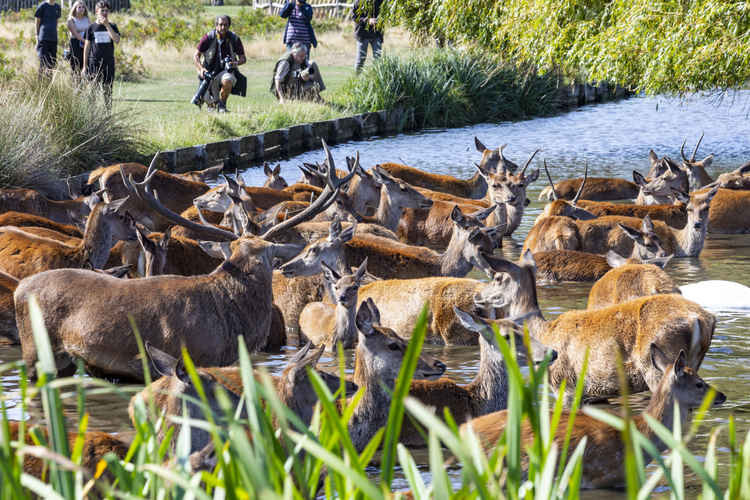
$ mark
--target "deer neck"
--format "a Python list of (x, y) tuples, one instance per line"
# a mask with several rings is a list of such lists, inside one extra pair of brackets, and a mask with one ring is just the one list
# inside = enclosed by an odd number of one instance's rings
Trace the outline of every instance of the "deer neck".
[[(672, 433), (674, 425), (675, 400), (671, 391), (665, 394), (660, 394), (658, 392), (652, 396), (652, 398), (644, 413), (657, 420)], [(643, 415), (639, 415), (634, 418), (638, 430), (653, 442), (660, 451), (664, 451), (668, 446), (660, 439), (655, 434), (647, 423)], [(679, 407), (681, 428), (683, 429), (687, 424), (689, 417), (689, 410), (688, 406), (677, 401)]]
[(480, 354), (480, 362), (478, 374), (471, 383), (476, 415), (482, 415), (507, 408), (508, 384), (506, 368), (501, 353), (486, 341), (483, 336), (479, 334)]
[(97, 209), (92, 212), (87, 221), (81, 242), (81, 246), (83, 254), (84, 264), (88, 261), (94, 269), (101, 269), (107, 262), (112, 245), (112, 231), (101, 209)]
[(390, 394), (394, 386), (394, 380), (385, 380), (371, 369), (363, 358), (362, 351), (358, 347), (354, 376), (354, 381), (360, 388), (364, 388), (364, 392), (349, 424), (349, 429), (354, 446), (358, 451), (363, 449), (379, 428), (386, 426), (390, 405)]
[(336, 305), (335, 324), (335, 332), (334, 337), (335, 341), (341, 341), (343, 345), (343, 348), (348, 349), (354, 346), (355, 340), (357, 336), (357, 331), (355, 321), (356, 304), (349, 306), (339, 303)]
[(462, 230), (455, 226), (448, 245), (444, 252), (439, 257), (440, 271), (442, 276), (464, 277), (471, 271), (473, 264), (466, 260), (463, 255), (463, 246), (469, 244), (465, 238), (458, 238), (459, 234)]
[(534, 337), (544, 344), (550, 344), (546, 341), (547, 329), (547, 323), (538, 305), (535, 286), (531, 293), (520, 293), (510, 306), (509, 315), (510, 318), (520, 317), (524, 318), (524, 322), (528, 327), (530, 335)]
[[(524, 207), (526, 196), (524, 191), (518, 198), (515, 203), (505, 203), (506, 219), (505, 221), (498, 220), (494, 225), (499, 223), (506, 222), (507, 224), (504, 235), (510, 235), (517, 229), (521, 222), (524, 211)], [(497, 208), (493, 214), (498, 212)]]
[(695, 185), (695, 189), (698, 189), (707, 185), (715, 181), (709, 176), (704, 167), (699, 165), (700, 166), (695, 166), (689, 169), (690, 175), (691, 173), (692, 180)]
[(375, 214), (375, 218), (379, 224), (392, 231), (396, 231), (397, 230), (402, 211), (400, 207), (394, 204), (385, 186), (381, 186), (381, 190), (379, 204)]
[(471, 178), (467, 180), (467, 184), (471, 187), (471, 197), (478, 199), (485, 197), (487, 193), (487, 189), (488, 185), (485, 179), (478, 170), (477, 170)]
[[(687, 221), (684, 227), (679, 230), (672, 230), (675, 234), (677, 244), (677, 248), (674, 249), (675, 257), (696, 256), (700, 253), (704, 245), (707, 231), (708, 221), (699, 219), (699, 215), (696, 216), (694, 211), (688, 209)], [(700, 222), (700, 228), (696, 228), (695, 224)]]

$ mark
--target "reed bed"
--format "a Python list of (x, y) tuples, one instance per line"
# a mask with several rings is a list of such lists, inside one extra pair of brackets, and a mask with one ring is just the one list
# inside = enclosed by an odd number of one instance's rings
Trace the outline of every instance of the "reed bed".
[[(225, 403), (222, 416), (208, 410), (206, 396), (189, 356), (182, 352), (187, 372), (198, 388), (206, 419), (172, 418), (183, 425), (178, 433), (168, 431), (163, 441), (156, 439), (160, 429), (172, 423), (148, 402), (136, 406), (135, 436), (123, 461), (112, 455), (105, 456), (92, 478), (80, 466), (81, 456), (80, 441), (70, 450), (65, 431), (77, 432), (80, 440), (86, 429), (85, 396), (94, 392), (112, 392), (128, 398), (121, 388), (97, 379), (79, 377), (56, 379), (52, 353), (38, 306), (30, 307), (36, 345), (39, 352), (38, 383), (30, 384), (22, 362), (0, 367), (2, 371), (21, 369), (20, 402), (23, 415), (32, 399), (41, 398), (50, 442), (44, 442), (39, 432), (31, 434), (36, 446), (22, 445), (32, 423), (21, 425), (18, 442), (9, 440), (7, 395), (0, 393), (0, 490), (3, 498), (79, 498), (86, 495), (105, 498), (200, 499), (293, 498), (401, 498), (407, 493), (391, 490), (396, 468), (401, 470), (413, 498), (578, 498), (584, 442), (574, 450), (558, 449), (552, 440), (562, 409), (562, 397), (551, 403), (545, 363), (524, 377), (514, 357), (514, 349), (498, 334), (498, 341), (508, 366), (510, 386), (508, 427), (498, 443), (486, 455), (475, 433), (457, 428), (449, 414), (444, 422), (406, 394), (426, 332), (426, 310), (422, 314), (411, 339), (393, 395), (388, 423), (360, 454), (355, 451), (346, 428), (358, 396), (347, 402), (343, 386), (333, 395), (315, 373), (311, 373), (314, 387), (320, 399), (310, 426), (306, 426), (276, 398), (269, 377), (255, 378), (247, 350), (241, 340), (239, 361), (245, 389), (238, 409)], [(668, 484), (670, 498), (686, 498), (686, 467), (701, 480), (703, 498), (748, 498), (750, 494), (750, 436), (742, 443), (736, 434), (733, 420), (713, 430), (704, 461), (692, 455), (686, 447), (712, 400), (710, 394), (684, 439), (678, 425), (672, 433), (653, 420), (648, 423), (671, 448), (663, 457), (657, 453), (656, 468), (647, 472), (641, 453), (652, 449), (652, 444), (640, 435), (628, 417), (622, 419), (600, 411), (586, 411), (622, 430), (627, 444), (627, 497), (648, 498), (659, 484)], [(189, 428), (209, 429), (216, 451), (216, 467), (194, 475), (188, 468)], [(419, 467), (411, 452), (397, 441), (405, 413), (425, 428), (430, 463)], [(717, 438), (722, 431), (729, 434), (728, 484), (718, 485)], [(23, 472), (23, 457), (27, 452), (44, 459), (49, 466), (40, 480)], [(67, 422), (62, 413), (60, 399), (66, 397), (78, 398), (78, 421)], [(529, 450), (521, 450), (520, 429), (525, 420), (534, 431), (535, 441)], [(526, 451), (529, 458), (528, 476), (521, 472), (521, 459)], [(583, 388), (579, 381), (572, 409), (579, 406)], [(379, 472), (374, 475), (371, 465), (378, 456)], [(150, 380), (147, 362), (143, 362), (147, 384)], [(431, 483), (425, 482), (423, 472), (430, 472)], [(446, 457), (454, 464), (446, 469)]]

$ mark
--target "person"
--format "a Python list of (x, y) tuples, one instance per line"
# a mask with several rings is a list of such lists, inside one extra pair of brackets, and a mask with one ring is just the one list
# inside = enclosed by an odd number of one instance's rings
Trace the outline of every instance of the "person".
[(281, 18), (288, 18), (283, 37), (283, 42), (289, 51), (295, 43), (301, 43), (306, 47), (306, 51), (308, 58), (310, 53), (311, 47), (317, 47), (317, 40), (311, 24), (311, 20), (313, 16), (313, 8), (304, 0), (287, 0), (280, 12)]
[(56, 64), (57, 44), (58, 40), (57, 33), (57, 24), (58, 20), (61, 16), (61, 6), (53, 0), (46, 0), (40, 3), (35, 12), (35, 20), (37, 44), (36, 49), (39, 60), (39, 72), (40, 76), (50, 70), (55, 68)]
[(116, 24), (109, 21), (110, 4), (105, 0), (99, 0), (95, 6), (96, 22), (91, 24), (85, 32), (85, 43), (83, 49), (83, 56), (82, 75), (87, 76), (101, 84), (104, 94), (105, 102), (107, 109), (111, 110), (112, 89), (115, 75), (115, 68), (114, 45), (120, 42), (120, 33)]
[(84, 35), (91, 23), (89, 17), (88, 9), (82, 0), (76, 0), (71, 6), (67, 22), (67, 26), (70, 36), (69, 61), (74, 77), (81, 74), (83, 63), (83, 50), (85, 43)]
[[(352, 18), (355, 24), (354, 34), (357, 41), (357, 55), (355, 63), (355, 69), (358, 74), (364, 65), (367, 56), (368, 44), (372, 47), (373, 58), (376, 59), (380, 57), (382, 53), (383, 33), (377, 26), (382, 0), (372, 0), (363, 5), (359, 0), (355, 0), (352, 9)], [(371, 10), (367, 8), (371, 6)]]
[(292, 45), (291, 49), (278, 60), (274, 68), (274, 75), (272, 79), (270, 90), (283, 105), (288, 99), (302, 99), (322, 101), (319, 93), (326, 88), (324, 84), (317, 64), (313, 61), (307, 61), (307, 47), (303, 44), (298, 42)]
[[(216, 107), (219, 112), (228, 112), (226, 105), (230, 93), (245, 95), (246, 80), (235, 69), (246, 62), (246, 58), (243, 45), (239, 37), (229, 29), (232, 20), (226, 15), (221, 15), (216, 18), (215, 29), (203, 36), (197, 45), (194, 57), (194, 62), (200, 80), (204, 81), (209, 78), (208, 86), (204, 95), (200, 96), (200, 92), (193, 98), (192, 103), (200, 107), (204, 101), (208, 103), (210, 108)], [(241, 82), (237, 79), (241, 76)]]

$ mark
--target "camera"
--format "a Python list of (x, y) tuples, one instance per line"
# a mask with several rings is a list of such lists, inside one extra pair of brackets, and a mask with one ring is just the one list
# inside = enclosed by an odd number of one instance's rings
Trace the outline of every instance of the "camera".
[(300, 79), (304, 76), (310, 76), (314, 75), (315, 71), (313, 66), (307, 66), (303, 68), (298, 70), (294, 71), (292, 76), (295, 78)]
[[(204, 96), (208, 89), (213, 79), (219, 73), (215, 72), (206, 71), (193, 98), (192, 97), (191, 103), (200, 107)], [(223, 67), (225, 71), (233, 71), (232, 61), (231, 57), (227, 56), (221, 60), (221, 67)]]

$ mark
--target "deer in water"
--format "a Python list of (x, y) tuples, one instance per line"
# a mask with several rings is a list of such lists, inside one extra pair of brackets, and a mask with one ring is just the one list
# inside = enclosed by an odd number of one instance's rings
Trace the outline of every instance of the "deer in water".
[(275, 168), (271, 169), (267, 161), (263, 164), (264, 173), (267, 177), (265, 183), (264, 181), (263, 187), (277, 190), (281, 190), (288, 187), (287, 181), (280, 175), (281, 165), (277, 164)]
[(554, 184), (547, 175), (551, 185), (546, 187), (540, 192), (538, 199), (550, 201), (561, 200), (580, 200), (609, 201), (634, 198), (638, 195), (639, 189), (635, 183), (619, 178), (587, 178), (587, 175), (583, 178), (567, 179)]
[(334, 300), (334, 304), (319, 302), (310, 302), (303, 309), (299, 317), (299, 323), (302, 336), (317, 346), (323, 346), (327, 349), (333, 351), (337, 343), (341, 342), (343, 348), (348, 349), (353, 347), (357, 339), (355, 320), (357, 301), (357, 294), (366, 271), (367, 259), (365, 259), (358, 269), (352, 274), (342, 275), (322, 262), (323, 273)]
[(501, 207), (492, 206), (484, 208), (471, 204), (458, 204), (441, 201), (433, 201), (430, 209), (413, 209), (405, 211), (399, 223), (398, 234), (400, 240), (413, 245), (420, 245), (444, 250), (450, 242), (453, 231), (453, 226), (451, 219), (454, 208), (458, 207), (465, 217), (472, 217), (481, 223), (494, 213), (501, 214), (496, 220), (501, 221), (498, 228), (499, 239), (496, 246), (500, 247), (502, 236), (505, 232), (504, 224), (507, 218), (502, 215), (506, 210), (504, 203)]
[(658, 294), (681, 294), (679, 288), (663, 269), (672, 256), (658, 259), (658, 263), (641, 263), (636, 259), (626, 259), (610, 251), (606, 258), (613, 268), (594, 284), (589, 293), (587, 309), (592, 310), (615, 305), (641, 297)]
[[(391, 396), (407, 346), (406, 342), (392, 331), (379, 324), (380, 314), (372, 301), (367, 301), (360, 306), (355, 319), (358, 333), (353, 381), (363, 393), (349, 423), (349, 431), (354, 447), (359, 451), (363, 450), (378, 430), (386, 425), (388, 418)], [(415, 371), (415, 378), (427, 378), (441, 376), (447, 366), (438, 360), (422, 354), (419, 359)]]
[[(449, 410), (456, 424), (460, 424), (473, 418), (507, 408), (508, 384), (506, 366), (491, 325), (505, 320), (486, 319), (473, 312), (466, 312), (454, 306), (454, 312), (465, 328), (479, 333), (480, 358), (478, 371), (474, 379), (466, 385), (459, 384), (447, 377), (442, 377), (437, 380), (413, 380), (410, 386), (409, 395), (435, 410), (436, 415), (443, 417), (445, 408)], [(541, 363), (546, 358), (553, 364), (558, 354), (531, 337), (531, 360), (529, 360), (522, 333), (517, 331), (514, 323), (509, 325), (500, 323), (499, 333), (505, 337), (515, 336), (515, 352), (520, 365)], [(417, 446), (425, 444), (421, 436), (410, 422), (405, 420), (399, 440), (407, 446)]]
[[(643, 219), (619, 216), (606, 216), (584, 221), (558, 216), (546, 217), (539, 220), (530, 230), (524, 243), (524, 250), (529, 249), (533, 252), (545, 251), (558, 249), (577, 250), (600, 254), (612, 250), (621, 255), (631, 255), (633, 248), (633, 241), (621, 228), (625, 226), (635, 229), (643, 227), (656, 234), (661, 245), (667, 254), (672, 254), (676, 257), (694, 257), (699, 255), (704, 243), (709, 223), (709, 207), (719, 188), (715, 188), (707, 192), (694, 194), (687, 207), (687, 222), (683, 229), (676, 229), (660, 221), (651, 221), (649, 216)], [(649, 256), (638, 256), (645, 259)]]
[(293, 259), (279, 268), (286, 277), (307, 276), (321, 272), (320, 262), (324, 261), (330, 267), (342, 273), (361, 263), (364, 258), (368, 258), (368, 270), (375, 276), (386, 279), (395, 278), (413, 278), (431, 276), (464, 276), (475, 266), (486, 272), (489, 268), (482, 256), (482, 252), (491, 253), (496, 246), (497, 232), (494, 228), (484, 228), (473, 227), (457, 207), (453, 219), (454, 229), (451, 241), (444, 253), (437, 253), (427, 248), (408, 245), (387, 239), (369, 235), (353, 237), (353, 232), (337, 237), (329, 236), (310, 243)]
[(699, 306), (676, 294), (648, 296), (598, 310), (575, 310), (564, 313), (553, 320), (546, 321), (537, 303), (535, 269), (535, 262), (530, 252), (525, 251), (518, 264), (487, 256), (497, 271), (506, 273), (510, 279), (502, 294), (498, 292), (493, 299), (497, 305), (510, 302), (508, 316), (526, 319), (530, 334), (544, 344), (558, 352), (558, 359), (550, 369), (550, 382), (555, 387), (566, 379), (568, 388), (573, 388), (581, 371), (586, 350), (590, 350), (590, 361), (584, 384), (584, 395), (594, 397), (610, 397), (620, 394), (620, 386), (616, 368), (618, 352), (622, 359), (630, 393), (650, 389), (655, 391), (661, 375), (654, 371), (648, 359), (648, 346), (653, 342), (669, 356), (676, 357), (681, 349), (688, 353), (688, 365), (697, 371), (710, 345), (715, 325), (715, 317)]
[[(697, 371), (690, 366), (685, 352), (681, 351), (675, 356), (671, 356), (652, 342), (648, 347), (650, 369), (659, 375), (660, 381), (654, 389), (651, 399), (643, 414), (633, 418), (636, 429), (652, 442), (661, 453), (668, 447), (653, 431), (645, 418), (646, 414), (659, 422), (671, 432), (675, 422), (675, 406), (678, 410), (682, 429), (686, 428), (691, 410), (701, 406), (711, 387), (697, 375)], [(585, 437), (586, 442), (582, 460), (583, 469), (580, 486), (587, 489), (616, 487), (621, 488), (625, 486), (624, 454), (625, 450), (621, 431), (586, 414), (584, 410), (576, 413), (567, 453), (571, 454)], [(492, 451), (504, 432), (508, 417), (507, 409), (477, 418), (465, 424), (464, 429), (469, 428), (475, 432), (488, 453)], [(571, 416), (569, 412), (563, 412), (553, 439), (558, 450), (562, 450)], [(531, 449), (534, 436), (528, 422), (524, 421), (521, 428), (522, 450)], [(714, 406), (722, 403), (727, 399), (724, 394), (717, 391), (714, 400)], [(643, 463), (649, 462), (653, 457), (644, 450)], [(528, 468), (528, 459), (524, 456), (523, 467)]]
[(537, 217), (537, 221), (544, 217), (555, 216), (565, 216), (582, 220), (587, 220), (597, 217), (609, 215), (615, 215), (642, 218), (648, 216), (653, 220), (660, 220), (675, 228), (681, 228), (685, 226), (687, 215), (686, 208), (689, 198), (686, 193), (672, 190), (672, 195), (676, 200), (674, 204), (654, 205), (643, 205), (628, 203), (614, 203), (603, 201), (579, 200), (580, 194), (587, 181), (587, 172), (585, 171), (581, 187), (575, 197), (569, 201), (557, 196), (545, 161), (545, 168), (554, 200), (546, 205), (543, 212)]
[(100, 202), (94, 208), (87, 221), (83, 236), (76, 245), (70, 245), (54, 239), (34, 235), (14, 227), (0, 227), (0, 268), (20, 279), (46, 270), (64, 268), (84, 268), (101, 269), (106, 263), (113, 244), (120, 239), (135, 239), (134, 224), (131, 216), (121, 210), (127, 199), (121, 199), (108, 203)]
[(31, 214), (50, 219), (61, 224), (74, 225), (79, 224), (85, 221), (91, 210), (93, 203), (87, 198), (81, 198), (74, 200), (55, 201), (47, 198), (35, 190), (20, 189), (0, 189), (0, 214), (11, 211)]
[(750, 233), (750, 222), (747, 216), (750, 211), (750, 190), (720, 189), (718, 185), (711, 188), (704, 188), (691, 194), (692, 202), (715, 193), (715, 197), (711, 203), (708, 215), (708, 232), (722, 234), (739, 234)]
[(689, 189), (689, 184), (687, 175), (678, 165), (668, 158), (662, 158), (654, 167), (658, 174), (648, 178), (644, 178), (639, 172), (633, 170), (633, 178), (635, 182), (639, 187), (639, 192), (637, 197), (635, 203), (641, 205), (658, 205), (669, 204), (673, 202), (673, 194), (675, 191), (688, 193)]
[[(306, 211), (270, 229), (260, 236), (237, 236), (214, 227), (204, 226), (206, 236), (232, 237), (232, 242), (203, 242), (202, 248), (225, 261), (209, 275), (191, 277), (165, 276), (123, 281), (80, 270), (54, 270), (22, 281), (14, 294), (17, 321), (24, 359), (33, 367), (37, 356), (32, 336), (28, 308), (29, 296), (36, 295), (44, 316), (59, 371), (67, 374), (74, 368), (72, 357), (80, 357), (91, 372), (117, 377), (139, 380), (142, 376), (136, 359), (137, 347), (127, 316), (132, 316), (144, 339), (175, 356), (184, 343), (198, 365), (211, 366), (231, 364), (237, 359), (236, 335), (243, 335), (250, 351), (262, 349), (268, 341), (272, 314), (272, 268), (275, 257), (285, 261), (298, 251), (299, 246), (278, 244), (268, 241), (276, 234), (317, 214), (348, 179), (338, 179), (334, 175), (321, 195)], [(166, 216), (180, 218), (157, 202), (147, 184), (131, 183), (129, 188)], [(81, 290), (98, 290), (97, 294), (83, 294)], [(330, 158), (330, 152), (324, 142), (326, 153)]]

